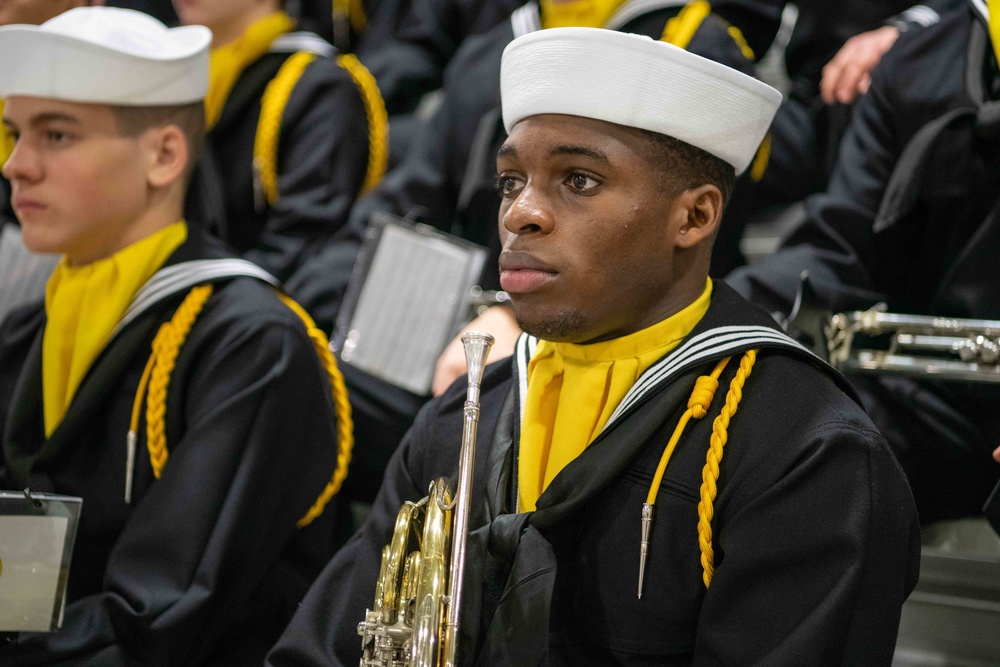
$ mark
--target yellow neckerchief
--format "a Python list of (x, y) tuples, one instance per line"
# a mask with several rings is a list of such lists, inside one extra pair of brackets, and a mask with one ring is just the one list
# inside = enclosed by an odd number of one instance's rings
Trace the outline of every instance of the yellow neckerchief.
[[(8, 132), (5, 124), (0, 123), (0, 168), (4, 165), (9, 158), (13, 150), (13, 142), (12, 138)], [(0, 116), (2, 116), (4, 110), (5, 102), (4, 100), (0, 99)]]
[(709, 279), (703, 292), (695, 301), (674, 315), (645, 329), (613, 340), (585, 345), (540, 341), (528, 367), (528, 386), (523, 418), (518, 462), (520, 511), (533, 511), (538, 498), (556, 475), (596, 438), (623, 398), (646, 369), (678, 345), (693, 329), (708, 310), (713, 283)]
[(587, 27), (602, 28), (626, 0), (572, 0), (560, 2), (553, 0), (540, 0), (540, 8), (543, 28), (572, 27)]
[(268, 52), (274, 40), (293, 29), (295, 24), (292, 18), (284, 12), (276, 12), (256, 21), (237, 39), (213, 49), (210, 55), (210, 67), (209, 88), (205, 99), (206, 125), (210, 131), (218, 121), (227, 99), (238, 78), (247, 67)]
[(44, 421), (46, 437), (50, 436), (61, 421), (87, 371), (106, 344), (134, 295), (187, 238), (186, 222), (179, 221), (129, 246), (110, 257), (77, 267), (69, 266), (65, 257), (61, 260), (47, 284), (46, 305), (47, 322), (43, 336), (42, 361)]
[(987, 4), (989, 16), (988, 23), (988, 30), (990, 37), (994, 54), (999, 65), (1000, 63), (1000, 0), (987, 0)]

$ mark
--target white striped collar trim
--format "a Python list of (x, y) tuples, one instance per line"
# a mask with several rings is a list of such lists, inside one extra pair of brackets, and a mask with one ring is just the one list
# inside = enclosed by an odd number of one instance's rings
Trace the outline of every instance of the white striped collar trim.
[[(638, 17), (656, 10), (683, 6), (687, 0), (631, 0), (618, 9), (603, 28), (616, 30)], [(514, 11), (511, 15), (511, 24), (515, 38), (542, 29), (542, 24), (539, 7), (536, 2), (531, 2)]]
[(528, 366), (537, 349), (538, 339), (523, 332), (516, 344), (515, 358), (518, 382), (519, 414), (523, 417), (526, 403), (528, 370)]
[(972, 6), (976, 10), (980, 13), (984, 20), (989, 21), (989, 11), (985, 1), (983, 0), (971, 0)]
[(233, 259), (197, 260), (183, 262), (165, 267), (152, 276), (135, 295), (112, 334), (113, 336), (144, 312), (166, 298), (200, 284), (230, 277), (252, 277), (276, 286), (280, 285), (277, 279), (256, 265), (245, 260), (233, 258)]
[(812, 352), (782, 332), (763, 326), (728, 326), (713, 329), (699, 334), (645, 371), (626, 395), (608, 421), (605, 428), (610, 425), (654, 387), (664, 382), (688, 367), (711, 357), (764, 345), (787, 347), (814, 356)]
[(899, 18), (906, 21), (911, 21), (916, 23), (923, 27), (927, 27), (936, 23), (940, 20), (940, 16), (936, 11), (929, 7), (924, 5), (916, 5), (904, 11)]
[(604, 26), (605, 29), (617, 30), (639, 16), (661, 9), (679, 7), (686, 4), (686, 0), (631, 0), (620, 7)]
[(536, 2), (529, 2), (529, 3), (515, 10), (511, 15), (510, 19), (513, 32), (515, 38), (522, 36), (541, 29), (542, 27), (539, 7)]
[[(812, 352), (784, 333), (766, 326), (725, 326), (708, 330), (692, 338), (646, 370), (639, 378), (623, 399), (602, 430), (606, 430), (630, 408), (637, 403), (651, 390), (693, 365), (712, 357), (717, 357), (740, 350), (746, 350), (762, 345), (790, 348), (814, 357)], [(523, 333), (517, 343), (515, 356), (517, 364), (520, 416), (523, 421), (527, 391), (528, 365), (537, 348), (538, 339)]]
[(272, 42), (269, 52), (290, 53), (303, 51), (327, 58), (331, 58), (337, 53), (337, 49), (317, 34), (306, 31), (298, 31), (281, 35)]

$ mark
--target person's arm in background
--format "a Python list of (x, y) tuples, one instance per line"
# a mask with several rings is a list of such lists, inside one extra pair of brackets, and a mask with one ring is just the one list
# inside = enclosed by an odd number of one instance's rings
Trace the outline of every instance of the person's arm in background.
[(522, 332), (514, 318), (512, 309), (507, 305), (497, 305), (491, 307), (467, 325), (462, 330), (448, 345), (437, 361), (432, 387), (432, 395), (439, 396), (455, 381), (468, 371), (461, 336), (468, 331), (478, 331), (488, 333), (494, 336), (495, 342), (491, 349), (490, 364), (513, 355), (515, 345)]
[(789, 313), (796, 296), (802, 272), (808, 270), (811, 283), (823, 301), (834, 311), (868, 307), (885, 298), (877, 284), (873, 225), (885, 188), (903, 147), (895, 121), (897, 107), (892, 98), (892, 75), (879, 68), (876, 72), (870, 92), (860, 101), (842, 143), (837, 164), (827, 192), (810, 197), (805, 201), (806, 220), (783, 240), (779, 249), (756, 265), (739, 268), (727, 276), (726, 281), (745, 297), (772, 312)]
[(851, 104), (871, 86), (871, 71), (896, 41), (902, 32), (932, 25), (940, 19), (940, 13), (965, 4), (958, 0), (932, 0), (913, 7), (886, 21), (884, 26), (854, 36), (847, 41), (823, 69), (820, 87), (822, 99), (827, 104)]

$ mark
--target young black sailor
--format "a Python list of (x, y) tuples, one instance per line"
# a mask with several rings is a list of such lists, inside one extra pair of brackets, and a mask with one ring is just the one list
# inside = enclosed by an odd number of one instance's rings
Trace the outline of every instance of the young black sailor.
[[(513, 360), (491, 365), (485, 372), (458, 650), (460, 665), (890, 664), (902, 603), (917, 579), (919, 537), (913, 501), (901, 470), (843, 379), (778, 330), (769, 316), (707, 277), (712, 244), (735, 173), (749, 164), (781, 98), (773, 89), (733, 70), (647, 37), (573, 27), (540, 31), (512, 41), (505, 51), (501, 71), (503, 114), (509, 137), (498, 153), (502, 280), (524, 331)], [(270, 665), (358, 665), (358, 625), (371, 603), (382, 556), (401, 503), (421, 499), (433, 478), (457, 471), (465, 387), (461, 381), (426, 407), (391, 462), (368, 522), (324, 570), (269, 658)]]
[(82, 496), (82, 513), (68, 580), (68, 604), (62, 629), (50, 634), (26, 633), (0, 644), (0, 665), (57, 664), (143, 665), (258, 664), (331, 552), (335, 503), (327, 504), (345, 474), (348, 451), (338, 451), (338, 431), (349, 429), (349, 415), (335, 411), (328, 371), (294, 302), (283, 301), (263, 269), (227, 255), (217, 244), (184, 223), (181, 212), (191, 167), (202, 142), (210, 31), (203, 27), (168, 28), (149, 16), (131, 10), (91, 7), (71, 10), (39, 26), (0, 27), (0, 58), (12, 65), (0, 71), (0, 95), (6, 98), (3, 120), (16, 142), (3, 171), (12, 184), (12, 201), (29, 250), (63, 255), (42, 302), (12, 312), (0, 328), (0, 488)]

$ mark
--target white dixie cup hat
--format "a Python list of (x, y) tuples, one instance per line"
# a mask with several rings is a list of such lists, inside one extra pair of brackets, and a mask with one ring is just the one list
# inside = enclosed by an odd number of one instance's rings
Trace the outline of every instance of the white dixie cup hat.
[(0, 62), (7, 63), (0, 71), (0, 97), (23, 96), (49, 98), (72, 102), (106, 104), (116, 106), (168, 106), (192, 103), (204, 99), (208, 86), (208, 50), (212, 37), (211, 31), (203, 25), (169, 28), (149, 15), (133, 10), (108, 7), (81, 7), (67, 11), (40, 25), (10, 25), (0, 27)]
[(520, 120), (537, 114), (565, 114), (595, 119), (665, 134), (703, 150), (731, 164), (738, 175), (748, 167), (767, 131), (782, 98), (779, 92), (766, 84), (729, 67), (649, 37), (596, 28), (553, 28), (530, 33), (513, 40), (504, 51), (501, 67), (502, 114), (507, 132)]

